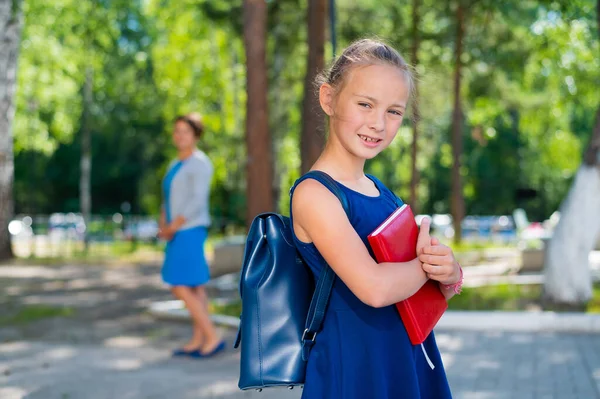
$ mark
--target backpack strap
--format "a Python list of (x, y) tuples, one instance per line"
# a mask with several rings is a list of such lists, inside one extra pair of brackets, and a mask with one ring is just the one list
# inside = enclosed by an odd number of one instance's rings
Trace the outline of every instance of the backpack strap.
[[(317, 282), (307, 316), (305, 327), (302, 337), (302, 357), (304, 361), (308, 361), (308, 356), (315, 342), (316, 336), (322, 325), (335, 278), (335, 272), (326, 263)], [(340, 201), (349, 219), (351, 216), (351, 212), (348, 200), (345, 194), (340, 188), (334, 179), (326, 173), (321, 171), (313, 170), (300, 177), (290, 191), (290, 197), (299, 183), (310, 178), (317, 180), (332, 192)], [(291, 214), (291, 201), (290, 203), (290, 216)]]

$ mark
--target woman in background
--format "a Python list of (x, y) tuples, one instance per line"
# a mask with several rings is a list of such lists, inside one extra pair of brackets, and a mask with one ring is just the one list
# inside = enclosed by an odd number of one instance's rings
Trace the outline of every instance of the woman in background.
[(208, 300), (204, 285), (210, 280), (209, 271), (204, 252), (204, 244), (207, 237), (207, 229), (210, 224), (209, 205), (210, 186), (213, 170), (212, 164), (206, 154), (197, 148), (197, 142), (204, 130), (201, 118), (198, 114), (193, 113), (177, 117), (174, 124), (173, 141), (178, 153), (177, 158), (171, 162), (163, 181), (164, 202), (161, 210), (159, 237), (167, 241), (161, 278), (169, 285), (174, 296), (183, 301), (193, 320), (193, 335), (189, 342), (173, 352), (173, 356), (209, 357), (221, 352), (225, 346), (216, 331), (209, 314)]

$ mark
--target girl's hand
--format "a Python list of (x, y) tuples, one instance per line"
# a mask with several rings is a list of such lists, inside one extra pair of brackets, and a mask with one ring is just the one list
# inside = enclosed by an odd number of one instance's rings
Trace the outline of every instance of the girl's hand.
[(459, 263), (457, 262), (451, 249), (441, 243), (437, 238), (431, 238), (430, 244), (423, 247), (422, 252), (418, 257), (422, 264), (422, 268), (427, 274), (428, 278), (435, 280), (445, 285), (452, 285), (458, 283), (461, 278), (461, 271)]
[(422, 254), (425, 247), (430, 245), (431, 241), (430, 232), (430, 226), (431, 222), (430, 219), (426, 217), (422, 219), (420, 226), (419, 233), (416, 246), (416, 253), (418, 258)]

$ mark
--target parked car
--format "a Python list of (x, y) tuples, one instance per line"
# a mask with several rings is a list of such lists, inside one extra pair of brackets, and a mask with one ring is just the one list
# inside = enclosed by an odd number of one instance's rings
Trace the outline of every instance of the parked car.
[(48, 223), (48, 234), (51, 239), (56, 240), (82, 240), (85, 238), (86, 226), (83, 216), (77, 213), (54, 213), (50, 215)]
[[(463, 239), (485, 239), (507, 241), (515, 240), (517, 236), (516, 228), (512, 216), (503, 215), (497, 216), (481, 216), (467, 215), (461, 223)], [(435, 214), (431, 215), (416, 215), (415, 219), (419, 225), (424, 216), (431, 218), (431, 229), (432, 235), (449, 239), (454, 237), (455, 232), (453, 226), (453, 220), (451, 214)]]
[(153, 242), (157, 240), (157, 236), (159, 228), (158, 221), (150, 219), (148, 220), (139, 220), (128, 223), (123, 232), (124, 238), (128, 240), (149, 241)]

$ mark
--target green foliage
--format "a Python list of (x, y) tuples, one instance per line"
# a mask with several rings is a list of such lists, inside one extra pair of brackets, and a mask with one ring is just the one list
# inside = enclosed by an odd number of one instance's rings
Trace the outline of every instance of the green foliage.
[[(205, 116), (206, 132), (199, 145), (213, 160), (215, 171), (211, 201), (217, 229), (224, 233), (226, 224), (244, 225), (246, 156), (245, 129), (246, 74), (242, 33), (243, 0), (221, 2), (205, 0), (92, 1), (59, 0), (51, 2), (23, 2), (25, 20), (19, 65), (15, 125), (15, 192), (17, 212), (43, 213), (78, 210), (79, 159), (84, 73), (87, 68), (93, 68), (93, 102), (91, 110), (93, 212), (110, 214), (121, 210), (121, 204), (129, 202), (134, 213), (157, 214), (161, 200), (160, 182), (169, 160), (176, 154), (169, 141), (174, 116), (196, 110)], [(517, 206), (524, 207), (533, 221), (548, 217), (564, 198), (590, 136), (598, 103), (597, 88), (600, 83), (600, 58), (593, 0), (497, 2), (480, 0), (467, 9), (463, 83), (464, 129), (463, 175), (467, 214), (508, 214)], [(418, 200), (422, 212), (449, 212), (451, 151), (449, 142), (455, 29), (454, 2), (421, 1), (420, 46), (417, 72), (421, 115), (418, 163), (421, 177)], [(306, 56), (306, 0), (269, 1), (267, 56), (269, 68), (269, 117), (276, 173), (273, 187), (280, 211), (286, 213), (289, 206), (288, 190), (300, 172), (299, 135)], [(340, 48), (359, 37), (379, 37), (396, 46), (408, 61), (412, 44), (411, 2), (338, 0), (336, 31)], [(367, 170), (381, 177), (400, 197), (409, 198), (412, 127), (409, 118), (388, 150), (367, 164)], [(515, 195), (521, 188), (537, 189), (538, 197), (526, 200)], [(330, 43), (325, 48), (326, 61), (331, 61)]]
[[(111, 2), (109, 7), (93, 1), (74, 2), (70, 0), (63, 0), (59, 3), (27, 2), (25, 10), (27, 23), (23, 33), (15, 125), (16, 178), (15, 191), (18, 212), (78, 211), (79, 157), (79, 144), (78, 137), (81, 127), (83, 73), (88, 66), (93, 68), (92, 140), (93, 146), (92, 193), (95, 213), (110, 213), (119, 211), (121, 202), (132, 202), (134, 212), (157, 211), (157, 202), (143, 201), (145, 197), (159, 198), (158, 182), (152, 183), (156, 178), (155, 167), (163, 161), (165, 141), (158, 135), (163, 125), (160, 113), (162, 101), (152, 79), (152, 61), (148, 55), (153, 38), (148, 22), (138, 9), (134, 8), (127, 2)], [(149, 202), (155, 207), (143, 206)]]

